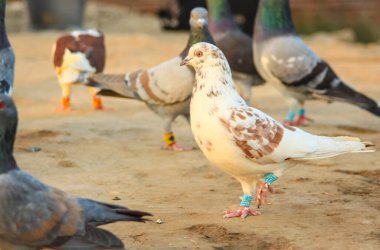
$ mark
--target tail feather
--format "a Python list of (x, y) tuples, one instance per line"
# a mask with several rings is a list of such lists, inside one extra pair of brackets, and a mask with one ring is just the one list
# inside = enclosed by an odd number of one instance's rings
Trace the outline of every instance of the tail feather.
[(107, 96), (127, 98), (135, 99), (134, 93), (128, 86), (125, 82), (125, 75), (121, 74), (109, 74), (97, 73), (99, 74), (94, 74), (89, 77), (86, 85), (98, 88), (97, 94), (103, 96)]
[(151, 216), (151, 214), (147, 212), (132, 210), (122, 206), (104, 203), (88, 199), (78, 198), (79, 202), (84, 209), (85, 217), (87, 222), (93, 225), (100, 225), (112, 223), (118, 221), (130, 221), (143, 222), (148, 220), (142, 217), (146, 216)]
[(326, 89), (328, 90), (323, 94), (339, 101), (342, 101), (350, 103), (355, 105), (361, 108), (366, 110), (371, 113), (377, 116), (380, 116), (380, 108), (377, 102), (363, 94), (358, 92), (346, 84), (342, 82), (340, 82), (340, 84), (333, 88)]

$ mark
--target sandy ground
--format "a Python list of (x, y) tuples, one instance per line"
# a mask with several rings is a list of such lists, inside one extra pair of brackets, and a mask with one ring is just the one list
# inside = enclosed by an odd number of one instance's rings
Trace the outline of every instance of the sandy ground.
[[(277, 192), (269, 197), (270, 204), (261, 208), (262, 215), (245, 219), (222, 219), (222, 211), (237, 207), (242, 192), (239, 183), (217, 168), (210, 165), (199, 150), (182, 153), (176, 153), (161, 150), (162, 121), (141, 103), (132, 100), (104, 99), (105, 105), (113, 110), (105, 112), (92, 111), (90, 97), (85, 87), (79, 86), (73, 89), (73, 106), (75, 110), (69, 113), (57, 113), (53, 110), (60, 105), (60, 89), (54, 74), (51, 59), (51, 45), (60, 33), (52, 32), (34, 33), (22, 32), (9, 35), (17, 57), (14, 99), (19, 109), (19, 127), (16, 145), (16, 157), (20, 166), (45, 182), (74, 195), (78, 195), (148, 211), (154, 214), (153, 221), (146, 223), (117, 223), (105, 227), (123, 239), (128, 249), (380, 249), (380, 153), (348, 155), (302, 164), (289, 170), (275, 185)], [(111, 33), (106, 37), (107, 49), (107, 61), (106, 72), (124, 72), (154, 65), (179, 53), (187, 40), (186, 33), (134, 32), (121, 34)], [(332, 64), (339, 74), (358, 89), (380, 100), (380, 45), (369, 46), (349, 44), (322, 36), (307, 40), (311, 47)], [(308, 131), (329, 136), (342, 135), (358, 136), (365, 140), (370, 140), (380, 145), (380, 119), (352, 106), (344, 104), (328, 104), (321, 102), (308, 102), (307, 107), (308, 113), (316, 122), (304, 129)], [(269, 85), (253, 89), (257, 107), (280, 120), (285, 117), (286, 109), (281, 95)], [(185, 120), (179, 118), (173, 126), (180, 144), (195, 146), (189, 126)], [(33, 153), (31, 147), (40, 147), (41, 151)], [(164, 224), (154, 223), (159, 217)]]

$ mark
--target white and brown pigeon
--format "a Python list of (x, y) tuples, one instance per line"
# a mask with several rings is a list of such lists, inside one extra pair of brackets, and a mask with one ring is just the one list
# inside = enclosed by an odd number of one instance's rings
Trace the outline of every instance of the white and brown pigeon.
[[(188, 55), (180, 64), (192, 66), (195, 70), (196, 75), (190, 107), (191, 121), (191, 128), (196, 141), (205, 156), (213, 163), (235, 178), (241, 183), (244, 195), (241, 204), (241, 208), (236, 211), (225, 211), (225, 217), (245, 217), (250, 214), (254, 215), (258, 213), (249, 209), (253, 199), (257, 200), (259, 205), (265, 200), (268, 187), (278, 178), (287, 167), (304, 160), (312, 160), (331, 157), (346, 153), (367, 152), (373, 152), (372, 144), (368, 142), (362, 142), (359, 138), (345, 137), (329, 137), (313, 135), (297, 128), (283, 125), (259, 110), (248, 106), (236, 90), (233, 82), (229, 65), (223, 53), (216, 46), (206, 43), (197, 43), (190, 48)], [(256, 185), (262, 177), (264, 181), (256, 191)]]
[[(59, 37), (53, 47), (53, 61), (57, 77), (62, 90), (62, 111), (69, 111), (71, 107), (70, 102), (71, 90), (72, 84), (82, 84), (86, 82), (88, 77), (95, 72), (98, 73), (102, 72), (105, 66), (105, 52), (104, 37), (103, 33), (97, 30), (92, 29), (88, 30), (77, 30), (65, 35)], [(100, 97), (96, 95), (96, 89), (90, 86), (89, 90), (92, 97), (93, 106), (95, 110), (101, 110), (103, 107)]]
[(177, 116), (183, 116), (189, 121), (189, 106), (194, 78), (194, 74), (193, 70), (187, 67), (179, 67), (181, 60), (186, 56), (190, 46), (198, 42), (205, 41), (213, 43), (213, 40), (208, 30), (207, 15), (206, 9), (198, 7), (192, 10), (190, 20), (190, 25), (191, 29), (187, 45), (179, 55), (156, 66), (148, 69), (142, 69), (131, 73), (115, 75), (101, 74), (92, 75), (89, 79), (89, 85), (99, 88), (98, 95), (113, 96), (131, 98), (144, 102), (148, 107), (165, 121), (164, 132), (164, 138), (165, 144), (164, 148), (176, 151), (182, 151), (191, 150), (191, 148), (178, 145), (172, 130), (172, 123)]
[(125, 207), (90, 200), (69, 195), (58, 189), (45, 184), (19, 168), (13, 155), (13, 148), (17, 127), (17, 110), (10, 97), (0, 94), (0, 208), (0, 249), (20, 249), (27, 250), (47, 248), (68, 250), (79, 249), (124, 249), (123, 244), (119, 238), (107, 230), (98, 228), (97, 226), (120, 221), (133, 221), (144, 222), (144, 216), (149, 216), (149, 213), (131, 210)]
[[(358, 92), (343, 81), (339, 77), (330, 66), (307, 46), (298, 35), (292, 21), (289, 0), (261, 0), (259, 4), (258, 12), (256, 16), (253, 44), (254, 52), (254, 61), (257, 68), (261, 75), (269, 82), (282, 91), (289, 103), (289, 112), (285, 122), (286, 124), (295, 125), (302, 125), (305, 121), (304, 101), (314, 99), (320, 99), (330, 101), (339, 101), (349, 103), (357, 106), (368, 111), (377, 116), (380, 116), (380, 108), (377, 102), (366, 96)], [(299, 117), (295, 119), (297, 114)]]
[(5, 94), (10, 96), (12, 94), (14, 77), (14, 72), (15, 56), (12, 48), (7, 36), (5, 22), (6, 0), (0, 0), (0, 93)]
[(228, 0), (207, 0), (207, 5), (209, 13), (209, 28), (212, 35), (215, 40), (216, 44), (224, 53), (231, 67), (233, 78), (238, 85), (236, 86), (242, 89), (241, 94), (246, 101), (251, 101), (251, 90), (252, 86), (257, 86), (265, 83), (264, 81), (258, 72), (252, 60), (253, 56), (252, 41), (252, 37), (246, 34), (240, 29), (233, 16), (229, 5)]

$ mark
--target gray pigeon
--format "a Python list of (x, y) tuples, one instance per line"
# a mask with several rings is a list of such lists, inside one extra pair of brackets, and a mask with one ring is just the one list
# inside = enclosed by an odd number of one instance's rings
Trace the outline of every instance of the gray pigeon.
[(252, 38), (243, 32), (235, 21), (230, 9), (229, 4), (227, 0), (207, 0), (207, 4), (209, 12), (209, 28), (212, 35), (215, 40), (216, 44), (224, 53), (232, 69), (233, 78), (235, 79), (236, 83), (241, 84), (242, 90), (242, 96), (246, 101), (251, 99), (251, 87), (263, 84), (264, 81), (259, 74), (252, 60), (253, 56), (252, 45)]
[[(297, 34), (292, 21), (289, 2), (288, 0), (261, 0), (259, 6), (255, 24), (255, 30), (253, 46), (254, 50), (254, 61), (261, 75), (269, 82), (273, 84), (281, 90), (289, 100), (290, 107), (288, 115), (285, 123), (289, 125), (302, 125), (305, 121), (304, 101), (314, 99), (324, 99), (328, 101), (340, 101), (350, 103), (368, 111), (375, 115), (380, 116), (380, 109), (378, 104), (373, 100), (355, 90), (339, 78), (330, 66), (307, 46)], [(294, 119), (298, 111), (298, 119)]]
[(13, 147), (17, 126), (17, 110), (10, 97), (0, 93), (0, 202), (1, 206), (0, 213), (0, 249), (41, 249), (45, 247), (56, 249), (124, 249), (122, 241), (110, 232), (96, 226), (120, 221), (145, 221), (142, 217), (150, 215), (149, 213), (130, 210), (121, 206), (103, 203), (88, 199), (71, 196), (58, 189), (48, 186), (19, 168), (13, 155)]
[(7, 36), (5, 24), (5, 20), (6, 0), (0, 0), (0, 93), (2, 93), (10, 96), (12, 94), (14, 77), (14, 70), (15, 58), (13, 50)]
[(165, 148), (176, 151), (180, 151), (191, 150), (191, 148), (179, 146), (176, 142), (172, 128), (172, 123), (176, 117), (182, 115), (189, 121), (189, 110), (190, 100), (194, 78), (194, 72), (189, 67), (180, 67), (179, 65), (182, 60), (187, 54), (190, 46), (198, 42), (205, 41), (212, 43), (214, 42), (208, 30), (207, 13), (206, 9), (202, 8), (194, 8), (191, 13), (190, 22), (191, 29), (189, 39), (185, 48), (179, 55), (152, 68), (139, 70), (131, 73), (117, 75), (99, 74), (95, 74), (89, 78), (88, 85), (99, 88), (98, 95), (123, 97), (126, 98), (132, 98), (144, 102), (154, 112), (165, 120), (164, 132)]

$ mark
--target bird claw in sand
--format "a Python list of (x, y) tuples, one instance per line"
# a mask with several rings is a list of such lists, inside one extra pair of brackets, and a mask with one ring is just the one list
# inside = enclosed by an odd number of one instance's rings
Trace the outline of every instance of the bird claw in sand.
[(303, 116), (299, 116), (297, 120), (291, 121), (288, 120), (284, 121), (284, 125), (291, 126), (305, 126), (309, 125), (309, 124), (314, 122), (314, 120), (310, 118)]
[(68, 112), (72, 111), (71, 107), (56, 107), (54, 111), (57, 112)]
[(223, 218), (231, 218), (240, 217), (244, 219), (245, 218), (250, 215), (255, 216), (262, 214), (258, 211), (251, 210), (249, 207), (241, 207), (240, 209), (233, 211), (225, 211), (224, 214)]
[(258, 208), (265, 202), (267, 201), (267, 191), (269, 191), (271, 193), (275, 192), (273, 187), (269, 185), (264, 182), (264, 183), (261, 184), (256, 193), (254, 200), (258, 202)]
[(162, 147), (165, 150), (171, 150), (177, 152), (182, 152), (189, 151), (193, 150), (193, 147), (189, 147), (181, 146), (176, 143), (174, 143), (170, 145), (166, 145)]

